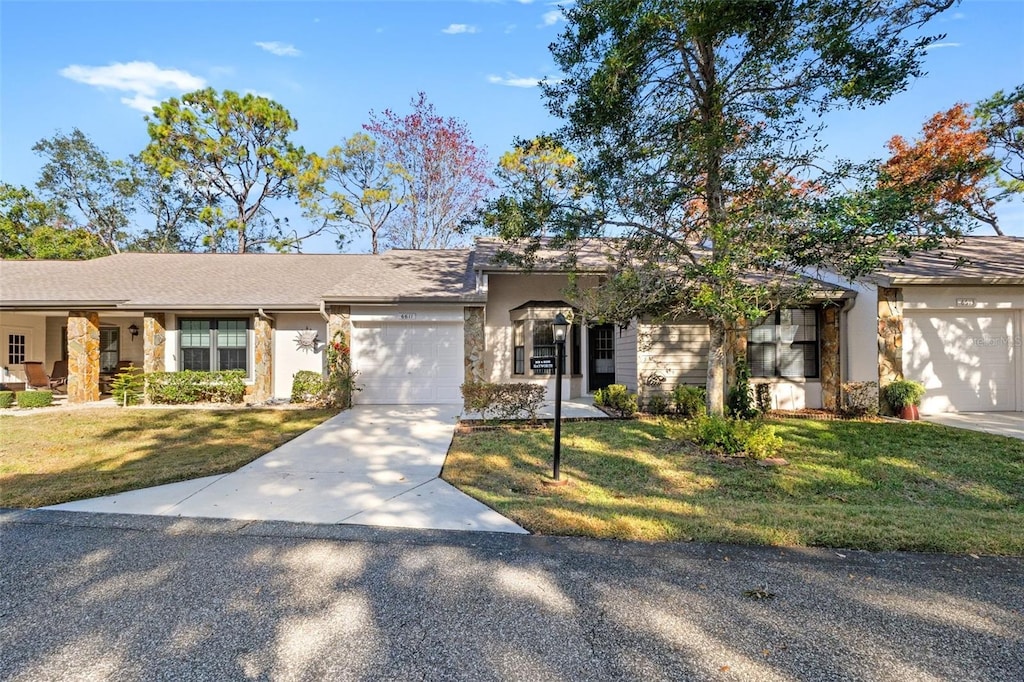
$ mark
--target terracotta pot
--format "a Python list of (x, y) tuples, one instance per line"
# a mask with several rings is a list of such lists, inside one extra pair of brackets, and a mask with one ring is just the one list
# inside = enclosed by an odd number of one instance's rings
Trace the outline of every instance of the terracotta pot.
[(920, 419), (918, 407), (915, 405), (907, 405), (902, 408), (900, 415), (902, 419), (915, 421)]

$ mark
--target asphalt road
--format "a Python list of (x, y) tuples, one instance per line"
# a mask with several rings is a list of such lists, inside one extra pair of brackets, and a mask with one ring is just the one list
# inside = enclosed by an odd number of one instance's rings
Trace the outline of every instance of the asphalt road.
[(439, 531), (395, 531), (354, 526), (325, 526), (37, 511), (0, 513), (0, 680), (418, 680), (987, 680), (1024, 681), (1024, 560), (684, 544), (658, 545)]

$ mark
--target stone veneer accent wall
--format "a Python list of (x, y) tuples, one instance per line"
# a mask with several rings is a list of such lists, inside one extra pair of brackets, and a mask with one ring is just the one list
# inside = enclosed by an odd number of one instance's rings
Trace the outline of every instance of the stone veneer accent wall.
[(840, 333), (840, 307), (830, 305), (825, 307), (822, 312), (821, 351), (820, 375), (822, 392), (822, 406), (825, 410), (836, 411), (840, 404), (841, 376)]
[(273, 321), (257, 314), (254, 326), (254, 381), (251, 391), (251, 397), (254, 402), (264, 402), (273, 397), (273, 375), (272, 360), (273, 338)]
[(465, 365), (464, 382), (484, 382), (486, 377), (484, 364), (485, 340), (484, 307), (465, 307), (464, 312), (464, 359)]
[(878, 367), (880, 406), (882, 414), (893, 414), (892, 408), (884, 398), (883, 388), (893, 381), (904, 378), (902, 356), (903, 314), (903, 293), (901, 288), (878, 287)]
[(143, 370), (146, 373), (166, 371), (165, 359), (166, 355), (166, 322), (164, 313), (146, 312), (144, 316), (143, 335), (143, 347), (144, 353)]
[[(334, 342), (336, 333), (341, 332), (345, 339), (346, 343), (351, 343), (351, 307), (346, 305), (337, 306), (327, 305), (326, 310), (328, 316), (327, 329), (327, 343)], [(326, 352), (324, 355), (326, 361)]]
[(67, 328), (68, 354), (68, 403), (85, 403), (99, 400), (100, 346), (98, 313), (90, 311), (69, 311)]

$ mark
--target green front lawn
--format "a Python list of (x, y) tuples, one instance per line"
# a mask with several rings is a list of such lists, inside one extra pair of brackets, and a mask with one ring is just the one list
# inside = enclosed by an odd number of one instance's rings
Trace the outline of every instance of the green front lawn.
[(337, 410), (191, 409), (84, 409), (80, 410), (54, 410), (26, 416), (0, 415), (0, 507), (37, 507), (233, 471), (336, 414)]
[(688, 424), (661, 418), (656, 420), (569, 423), (563, 426), (562, 471), (573, 483), (564, 488), (543, 486), (542, 479), (551, 475), (552, 430), (484, 430), (456, 436), (443, 473), (445, 479), (535, 533), (659, 541), (691, 540), (776, 545), (848, 547), (875, 550), (905, 550), (1024, 555), (1024, 441), (921, 423), (818, 421), (790, 419), (773, 422), (786, 444), (781, 454), (791, 465), (769, 469), (751, 461), (704, 454), (687, 440)]

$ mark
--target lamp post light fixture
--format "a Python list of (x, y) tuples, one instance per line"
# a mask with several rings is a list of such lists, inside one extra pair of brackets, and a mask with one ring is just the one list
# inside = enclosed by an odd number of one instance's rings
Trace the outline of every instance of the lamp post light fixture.
[(554, 425), (553, 479), (556, 483), (561, 482), (560, 475), (561, 404), (562, 382), (565, 359), (565, 345), (569, 328), (571, 324), (560, 311), (552, 322), (553, 337), (556, 347), (556, 371)]

